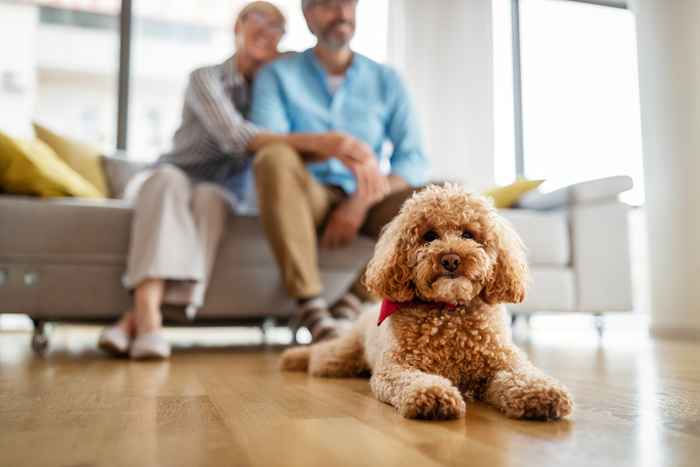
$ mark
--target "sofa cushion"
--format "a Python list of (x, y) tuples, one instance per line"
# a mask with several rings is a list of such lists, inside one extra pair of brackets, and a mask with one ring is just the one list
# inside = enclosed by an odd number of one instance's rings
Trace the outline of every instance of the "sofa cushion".
[(576, 304), (576, 284), (574, 272), (568, 268), (534, 267), (531, 271), (531, 282), (529, 286), (524, 303), (508, 305), (509, 309), (515, 312), (567, 311), (575, 310)]
[(508, 185), (494, 188), (488, 190), (483, 194), (492, 199), (496, 208), (509, 208), (516, 204), (525, 194), (538, 188), (545, 180), (532, 180), (520, 179)]
[(10, 137), (0, 132), (0, 189), (8, 193), (49, 197), (74, 196), (90, 198), (98, 198), (103, 197), (98, 190), (57, 156), (55, 152), (45, 143), (39, 140), (23, 140)]
[(504, 209), (499, 212), (509, 220), (522, 239), (527, 249), (528, 260), (531, 266), (545, 265), (556, 266), (565, 266), (571, 263), (570, 239), (567, 215), (566, 211), (536, 211), (517, 209)]
[(106, 180), (101, 163), (101, 151), (97, 148), (85, 143), (80, 142), (58, 134), (35, 122), (33, 126), (38, 139), (50, 146), (61, 159), (97, 189), (103, 197), (109, 197), (109, 193)]
[[(96, 319), (114, 319), (128, 307), (132, 299), (120, 283), (125, 270), (132, 212), (128, 202), (117, 200), (92, 201), (69, 199), (40, 200), (28, 197), (0, 196), (0, 219), (12, 219), (12, 222), (0, 222), (0, 271), (7, 275), (6, 284), (0, 284), (1, 312), (27, 313), (34, 317), (52, 320)], [(216, 259), (211, 283), (206, 295), (204, 308), (198, 312), (197, 319), (214, 321), (271, 316), (287, 317), (294, 309), (294, 303), (284, 291), (275, 262), (258, 219), (253, 217), (230, 216), (227, 230)], [(326, 300), (333, 301), (346, 291), (358, 272), (371, 256), (375, 242), (366, 238), (358, 238), (350, 247), (322, 252), (319, 259)]]
[[(12, 219), (12, 222), (4, 222), (0, 231), (0, 258), (13, 258), (21, 261), (80, 264), (125, 264), (130, 234), (132, 210), (128, 202), (121, 200), (89, 200), (66, 198), (43, 200), (18, 196), (0, 196), (0, 219)], [(219, 256), (238, 265), (276, 267), (258, 217), (230, 216), (226, 234), (221, 243)], [(356, 266), (359, 258), (369, 259), (374, 242), (366, 238), (361, 238), (350, 247), (325, 251), (320, 256), (320, 267), (332, 270), (352, 268)]]
[(0, 196), (0, 218), (13, 220), (4, 224), (0, 230), (0, 256), (19, 258), (34, 261), (86, 263), (123, 263), (128, 240), (131, 211), (125, 202), (113, 200), (88, 200), (68, 198), (56, 198), (45, 200), (15, 196)]
[(117, 199), (122, 198), (126, 187), (130, 179), (137, 173), (146, 169), (149, 165), (148, 163), (140, 162), (127, 159), (125, 153), (120, 153), (113, 156), (102, 156), (101, 161), (102, 165), (107, 181), (111, 197)]
[[(69, 198), (57, 198), (45, 200), (19, 196), (0, 196), (0, 218), (14, 220), (3, 224), (0, 233), (0, 251), (3, 256), (42, 259), (53, 261), (123, 264), (128, 246), (132, 211), (128, 202), (121, 200), (92, 200)], [(570, 247), (566, 212), (557, 211), (548, 212), (506, 209), (500, 211), (511, 223), (523, 240), (528, 250), (528, 259), (532, 265), (566, 265), (570, 263)], [(230, 257), (244, 264), (253, 264), (270, 255), (258, 218), (252, 217), (231, 216), (228, 235), (223, 239), (221, 256)], [(322, 255), (321, 264), (337, 269), (353, 263), (353, 249), (337, 249)]]

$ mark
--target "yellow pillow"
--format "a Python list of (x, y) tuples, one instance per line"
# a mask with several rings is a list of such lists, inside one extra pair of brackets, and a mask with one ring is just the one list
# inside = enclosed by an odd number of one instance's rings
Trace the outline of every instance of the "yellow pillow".
[(545, 181), (543, 180), (530, 180), (520, 179), (511, 184), (506, 186), (493, 188), (485, 192), (484, 195), (490, 197), (494, 200), (494, 204), (496, 208), (508, 208), (514, 205), (524, 194), (537, 188)]
[(71, 196), (91, 198), (103, 198), (98, 190), (61, 160), (49, 146), (38, 140), (26, 140), (14, 139), (0, 132), (0, 188), (5, 192), (13, 194), (34, 195), (45, 197), (56, 197)]
[(38, 138), (45, 143), (69, 166), (97, 189), (103, 197), (109, 197), (109, 191), (107, 183), (100, 160), (101, 152), (100, 150), (87, 144), (83, 143), (61, 136), (34, 122), (33, 126)]

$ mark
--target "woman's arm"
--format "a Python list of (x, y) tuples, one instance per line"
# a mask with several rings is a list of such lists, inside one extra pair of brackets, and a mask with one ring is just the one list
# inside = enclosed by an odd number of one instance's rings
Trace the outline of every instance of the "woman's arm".
[(205, 67), (193, 71), (190, 75), (185, 98), (186, 104), (195, 114), (204, 127), (206, 131), (217, 143), (222, 152), (237, 155), (244, 154), (249, 142), (260, 130), (250, 122), (245, 120), (243, 116), (227, 96), (216, 67)]
[(326, 160), (331, 157), (331, 153), (324, 151), (324, 143), (320, 140), (327, 139), (327, 134), (319, 133), (305, 133), (281, 134), (263, 131), (258, 133), (249, 141), (248, 150), (254, 153), (267, 145), (277, 143), (283, 143), (287, 144), (296, 150), (301, 154), (305, 161), (314, 162)]
[(268, 144), (279, 143), (287, 144), (299, 152), (306, 161), (313, 162), (323, 161), (335, 156), (345, 164), (363, 163), (369, 160), (375, 161), (376, 157), (369, 146), (350, 135), (340, 132), (312, 133), (289, 133), (285, 134), (272, 132), (260, 131), (248, 142), (248, 151), (255, 152)]
[(380, 172), (377, 158), (370, 147), (365, 143), (347, 134), (340, 132), (314, 133), (291, 133), (287, 134), (264, 132), (260, 132), (251, 139), (248, 145), (249, 150), (255, 152), (266, 145), (279, 142), (288, 144), (299, 152), (305, 161), (310, 162), (324, 161), (332, 157), (339, 159), (353, 174), (357, 180), (357, 193), (371, 203), (378, 201), (386, 195), (389, 190), (389, 182)]

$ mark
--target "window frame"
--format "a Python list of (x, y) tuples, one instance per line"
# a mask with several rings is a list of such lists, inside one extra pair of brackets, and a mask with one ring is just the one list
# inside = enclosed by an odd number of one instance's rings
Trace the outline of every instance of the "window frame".
[(117, 124), (116, 147), (118, 153), (126, 151), (128, 140), (128, 118), (130, 87), (131, 69), (131, 57), (132, 23), (133, 17), (132, 4), (132, 0), (121, 0), (121, 4), (119, 22), (119, 41), (118, 86), (117, 97), (118, 101), (117, 110)]

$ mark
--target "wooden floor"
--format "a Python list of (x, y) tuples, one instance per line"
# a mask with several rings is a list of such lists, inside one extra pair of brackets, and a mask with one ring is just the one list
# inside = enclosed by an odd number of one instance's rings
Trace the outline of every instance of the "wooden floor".
[(620, 345), (610, 336), (600, 347), (592, 335), (586, 343), (565, 338), (553, 341), (533, 337), (524, 347), (536, 363), (566, 383), (576, 396), (577, 410), (571, 420), (554, 423), (512, 421), (480, 403), (469, 406), (466, 419), (449, 422), (407, 421), (372, 397), (366, 380), (325, 380), (277, 371), (279, 349), (250, 346), (205, 347), (179, 346), (170, 362), (140, 363), (107, 359), (94, 350), (95, 332), (68, 327), (55, 338), (52, 352), (44, 359), (32, 356), (27, 333), (0, 333), (0, 465), (4, 467), (37, 466), (333, 466), (337, 465), (404, 466), (468, 465), (473, 467), (526, 466), (700, 466), (700, 345), (646, 340)]

